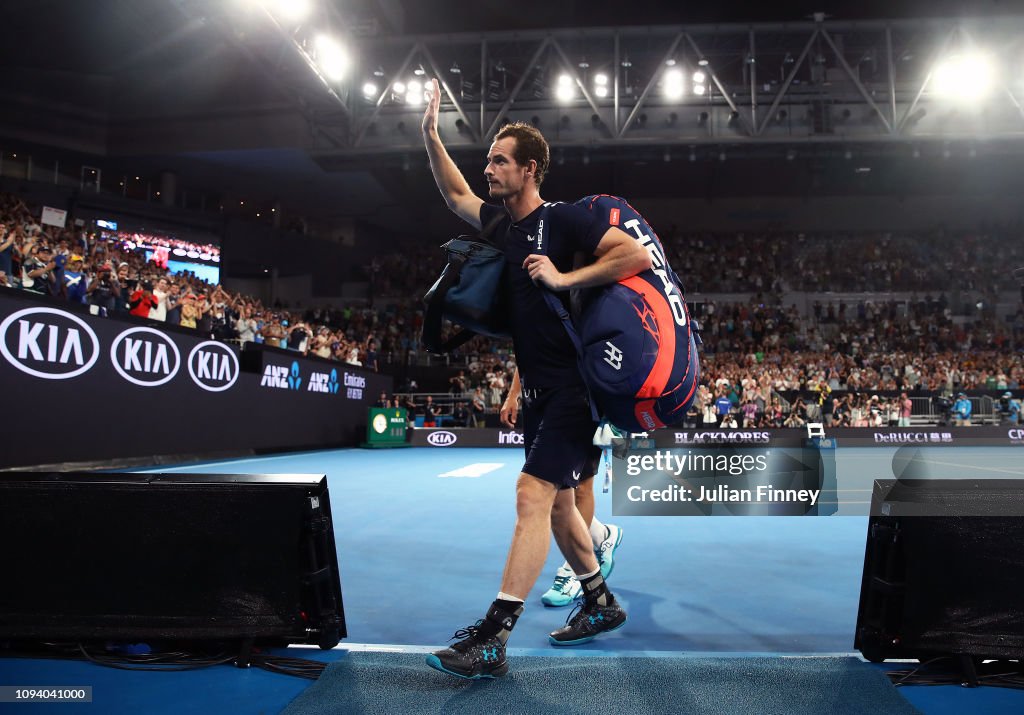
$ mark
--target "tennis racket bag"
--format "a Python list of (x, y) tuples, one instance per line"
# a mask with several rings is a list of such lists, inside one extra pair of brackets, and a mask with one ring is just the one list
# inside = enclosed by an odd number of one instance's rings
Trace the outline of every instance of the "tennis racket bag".
[(609, 285), (585, 291), (574, 306), (575, 319), (555, 294), (545, 290), (545, 300), (561, 319), (577, 350), (582, 374), (599, 415), (620, 429), (633, 432), (651, 431), (677, 423), (683, 419), (696, 394), (699, 377), (697, 347), (700, 343), (696, 321), (691, 320), (684, 298), (682, 284), (667, 262), (663, 246), (654, 231), (641, 215), (622, 198), (608, 195), (592, 195), (579, 200), (576, 204), (598, 213), (601, 219), (627, 233), (640, 243), (650, 254), (652, 267), (637, 275)]

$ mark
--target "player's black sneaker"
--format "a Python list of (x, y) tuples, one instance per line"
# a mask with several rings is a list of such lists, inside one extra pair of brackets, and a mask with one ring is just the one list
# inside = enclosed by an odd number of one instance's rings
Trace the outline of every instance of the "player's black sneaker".
[(494, 635), (484, 635), (479, 627), (484, 624), (482, 620), (475, 624), (459, 630), (453, 635), (453, 639), (461, 639), (447, 648), (433, 653), (426, 658), (426, 663), (436, 669), (458, 677), (469, 679), (493, 678), (505, 675), (508, 671), (504, 644)]
[(586, 643), (594, 639), (599, 634), (616, 630), (626, 622), (627, 614), (612, 596), (608, 606), (601, 606), (596, 601), (585, 601), (578, 605), (570, 615), (565, 626), (549, 634), (550, 643), (557, 646), (572, 646)]

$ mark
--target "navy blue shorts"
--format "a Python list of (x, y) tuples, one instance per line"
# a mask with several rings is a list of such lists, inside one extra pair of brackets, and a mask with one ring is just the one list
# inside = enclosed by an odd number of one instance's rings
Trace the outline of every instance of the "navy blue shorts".
[(600, 457), (600, 449), (593, 446), (592, 441), (597, 424), (593, 421), (586, 387), (576, 386), (523, 390), (523, 426), (526, 461), (521, 471), (556, 485), (560, 489), (577, 487), (580, 482), (593, 477)]

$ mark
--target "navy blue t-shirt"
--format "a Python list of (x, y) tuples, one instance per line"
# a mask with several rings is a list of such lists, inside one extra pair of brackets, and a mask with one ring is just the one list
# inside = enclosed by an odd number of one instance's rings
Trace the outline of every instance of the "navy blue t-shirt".
[[(486, 226), (498, 211), (506, 214), (493, 233), (497, 243), (503, 245), (507, 263), (505, 287), (509, 304), (511, 330), (522, 386), (529, 389), (581, 384), (575, 349), (559, 319), (543, 299), (542, 289), (536, 285), (522, 265), (528, 255), (537, 253), (536, 244), (539, 220), (543, 205), (520, 221), (513, 223), (503, 207), (484, 203), (480, 210), (481, 225)], [(574, 205), (558, 203), (548, 206), (545, 232), (546, 254), (559, 271), (567, 272), (573, 269), (575, 255), (579, 252), (588, 258), (592, 257), (601, 239), (610, 227), (589, 210)], [(569, 295), (567, 291), (556, 294), (567, 304)]]

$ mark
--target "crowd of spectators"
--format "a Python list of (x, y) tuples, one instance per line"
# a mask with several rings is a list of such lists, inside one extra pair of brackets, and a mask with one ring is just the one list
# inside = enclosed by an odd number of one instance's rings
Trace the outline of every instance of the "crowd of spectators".
[[(253, 341), (376, 369), (379, 365), (379, 347), (384, 341), (390, 350), (411, 349), (415, 340), (414, 326), (405, 326), (403, 318), (367, 309), (297, 312), (264, 306), (261, 301), (203, 281), (190, 272), (172, 274), (157, 261), (147, 261), (144, 252), (130, 248), (123, 240), (108, 240), (103, 233), (72, 226), (61, 228), (40, 224), (38, 214), (17, 197), (0, 194), (0, 284), (89, 306), (89, 311), (100, 315), (129, 314), (166, 324), (196, 330), (211, 337), (241, 343)], [(379, 331), (384, 340), (377, 339), (375, 331)]]
[[(1000, 230), (953, 233), (939, 230), (905, 235), (890, 233), (865, 234), (768, 232), (764, 233), (683, 233), (672, 227), (661, 236), (671, 265), (683, 277), (689, 293), (812, 292), (902, 292), (939, 293), (956, 289), (964, 291), (997, 291), (1017, 288), (1009, 269), (1024, 264), (1024, 246)], [(374, 258), (363, 270), (375, 296), (404, 296), (425, 290), (436, 277), (440, 252), (437, 247), (419, 242), (396, 252)]]
[(964, 290), (1007, 290), (1016, 288), (1010, 269), (1024, 264), (1024, 248), (1019, 239), (1020, 231), (991, 230), (972, 232), (927, 231), (913, 234), (883, 233), (800, 233), (779, 231), (760, 233), (683, 233), (673, 226), (661, 236), (671, 265), (684, 279), (690, 292), (774, 292), (793, 291), (816, 292), (886, 292), (897, 291), (940, 292), (954, 287)]
[(487, 415), (497, 413), (506, 395), (516, 368), (514, 359), (506, 353), (481, 356), (471, 362), (467, 369), (459, 369), (448, 378), (449, 389), (437, 399), (431, 394), (418, 393), (418, 387), (414, 381), (409, 381), (401, 387), (403, 391), (391, 396), (382, 392), (375, 406), (380, 407), (399, 407), (406, 408), (410, 423), (424, 426), (447, 425), (465, 427), (476, 427), (485, 425)]
[(800, 426), (805, 422), (825, 421), (848, 426), (879, 426), (898, 423), (903, 405), (900, 393), (955, 395), (962, 391), (1004, 392), (1024, 387), (1024, 306), (1019, 308), (1011, 323), (991, 315), (980, 315), (969, 323), (953, 320), (941, 294), (899, 305), (893, 301), (831, 306), (815, 304), (807, 316), (796, 308), (759, 302), (703, 306), (702, 393), (696, 403), (701, 422), (721, 421), (722, 413), (708, 412), (725, 393), (739, 426)]
[[(740, 236), (732, 243), (686, 236), (688, 250), (673, 257), (677, 270), (691, 282), (701, 280), (703, 290), (738, 290), (740, 285), (765, 289), (750, 302), (695, 305), (703, 329), (702, 388), (690, 417), (695, 422), (745, 426), (794, 426), (819, 419), (854, 426), (887, 423), (900, 418), (900, 393), (1019, 390), (1024, 382), (1024, 306), (1008, 321), (997, 317), (988, 306), (967, 319), (952, 316), (945, 292), (928, 289), (932, 278), (910, 279), (906, 275), (931, 275), (918, 260), (925, 249), (910, 239), (887, 236), (849, 237), (828, 248), (802, 235), (791, 244), (776, 236)], [(290, 310), (207, 283), (187, 272), (174, 275), (122, 242), (106, 240), (102, 233), (75, 227), (60, 229), (39, 224), (38, 213), (14, 196), (0, 194), (0, 284), (87, 305), (96, 315), (127, 313), (243, 344), (252, 341), (380, 371), (387, 364), (404, 365), (418, 353), (423, 314), (419, 300), (439, 272), (437, 247), (379, 256), (365, 269), (377, 295), (403, 296), (374, 306), (330, 307)], [(448, 394), (439, 403), (470, 425), (500, 406), (516, 367), (507, 342), (477, 337), (455, 354)], [(797, 283), (831, 275), (845, 285), (843, 276), (879, 274), (895, 277), (890, 289), (909, 290), (922, 285), (921, 294), (908, 302), (885, 300), (783, 306), (769, 289), (778, 287), (783, 266), (796, 265)], [(943, 242), (927, 249), (938, 265), (970, 276), (980, 284), (994, 280), (996, 256), (1003, 270), (1016, 259), (1016, 247), (999, 248), (990, 255), (989, 235)], [(423, 403), (406, 403), (419, 387), (406, 383), (398, 396), (383, 398), (431, 418)], [(673, 238), (665, 244), (671, 255), (679, 243)], [(867, 259), (875, 259), (871, 270), (863, 269)]]
[(813, 389), (816, 384), (829, 384), (832, 389), (881, 390), (1001, 389), (1004, 383), (1019, 384), (1024, 378), (1019, 357), (1024, 346), (1024, 307), (1009, 321), (981, 315), (970, 322), (954, 321), (939, 300), (906, 304), (903, 311), (894, 303), (859, 303), (849, 312), (841, 306), (836, 316), (822, 315), (817, 309), (803, 317), (795, 306), (752, 304), (705, 305), (701, 333), (706, 345), (702, 359), (705, 371), (759, 371), (758, 377), (771, 380), (774, 389)]
[(434, 245), (420, 245), (406, 247), (403, 251), (384, 254), (374, 257), (363, 269), (364, 278), (369, 282), (371, 295), (397, 298), (407, 300), (410, 296), (421, 297), (436, 279), (439, 272), (438, 261), (442, 252)]

